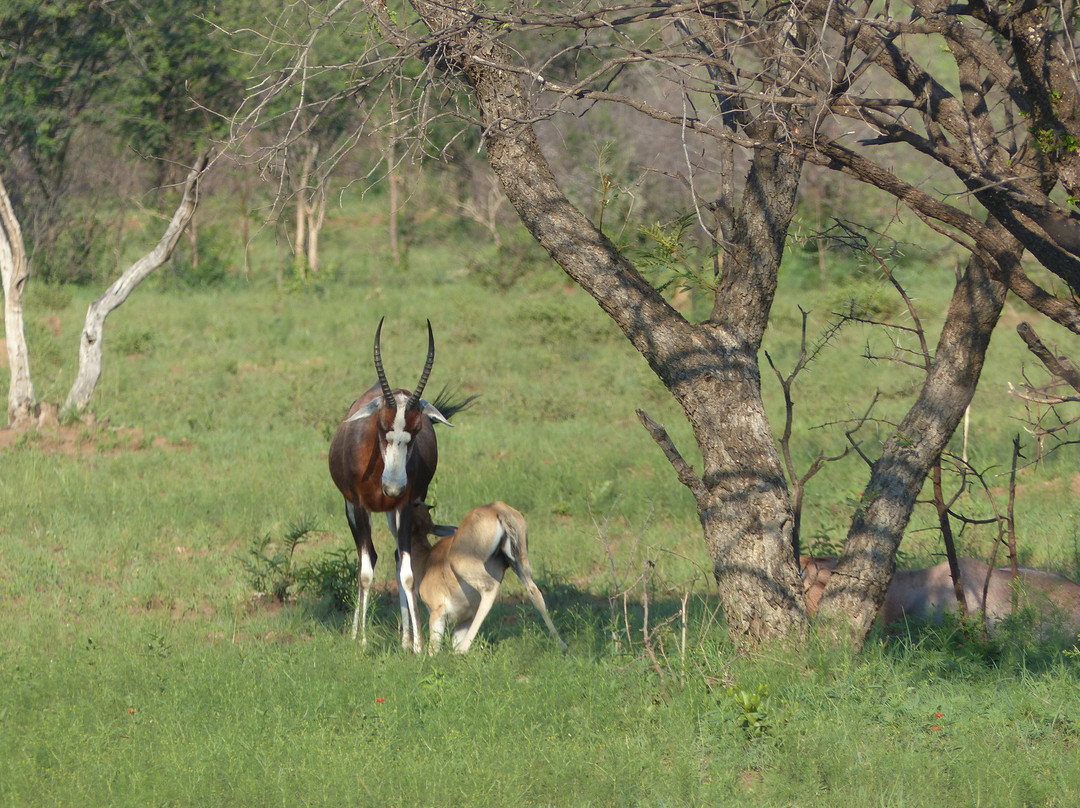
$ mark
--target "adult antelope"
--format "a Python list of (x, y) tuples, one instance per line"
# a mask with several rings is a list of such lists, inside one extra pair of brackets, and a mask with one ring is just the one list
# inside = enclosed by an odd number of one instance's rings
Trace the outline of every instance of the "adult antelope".
[[(527, 528), (523, 515), (511, 506), (499, 501), (470, 510), (459, 527), (434, 525), (430, 516), (430, 507), (417, 499), (413, 504), (412, 548), (420, 597), (429, 609), (429, 653), (438, 653), (445, 630), (453, 628), (452, 648), (460, 654), (469, 649), (498, 594), (506, 568), (513, 568), (525, 587), (526, 593), (563, 651), (568, 650), (550, 618), (542, 593), (534, 582), (527, 546)], [(428, 542), (428, 535), (442, 536), (433, 546)]]
[(333, 436), (328, 454), (331, 477), (346, 500), (346, 513), (358, 553), (358, 592), (352, 627), (353, 640), (360, 629), (362, 643), (366, 645), (367, 602), (377, 558), (371, 535), (370, 513), (386, 513), (389, 528), (396, 541), (400, 607), (402, 618), (402, 646), (419, 652), (422, 646), (417, 616), (415, 584), (410, 547), (411, 501), (424, 499), (437, 466), (437, 441), (432, 422), (451, 425), (448, 418), (468, 404), (445, 405), (438, 397), (435, 406), (420, 398), (434, 362), (434, 337), (428, 320), (428, 350), (426, 362), (415, 391), (390, 388), (381, 360), (381, 318), (375, 336), (373, 353), (378, 382), (353, 403)]
[[(991, 630), (1012, 611), (1014, 594), (1019, 596), (1019, 605), (1032, 607), (1036, 611), (1039, 626), (1047, 630), (1057, 624), (1073, 638), (1080, 632), (1080, 586), (1058, 574), (1021, 566), (1015, 582), (1009, 567), (991, 569), (984, 561), (967, 557), (958, 558), (967, 614), (976, 615), (983, 611), (984, 597), (987, 626)], [(908, 619), (941, 624), (945, 613), (957, 612), (957, 600), (947, 560), (928, 568), (895, 571), (879, 613), (882, 623), (887, 626)], [(804, 587), (808, 611), (815, 611), (839, 559), (801, 556), (800, 563), (804, 573)]]

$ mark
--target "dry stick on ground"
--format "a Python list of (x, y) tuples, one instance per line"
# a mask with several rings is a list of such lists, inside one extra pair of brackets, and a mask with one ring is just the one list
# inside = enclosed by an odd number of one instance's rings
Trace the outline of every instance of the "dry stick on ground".
[[(605, 517), (602, 525), (597, 520), (590, 503), (589, 508), (590, 517), (597, 532), (597, 540), (602, 543), (608, 558), (615, 592), (609, 597), (612, 625), (611, 636), (613, 644), (617, 653), (621, 652), (621, 642), (615, 628), (616, 622), (616, 605), (618, 597), (622, 594), (624, 601), (624, 617), (627, 613), (626, 608), (626, 598), (630, 586), (623, 583), (629, 575), (633, 557), (648, 525), (652, 515), (650, 511), (628, 555), (627, 568), (621, 579), (616, 564), (614, 548), (608, 538), (607, 525), (614, 507), (614, 502)], [(627, 619), (626, 626), (630, 647), (629, 652), (633, 653), (633, 644), (629, 637), (630, 626)]]
[(89, 306), (80, 340), (78, 373), (61, 410), (62, 415), (78, 414), (86, 407), (102, 374), (104, 324), (109, 314), (125, 302), (136, 286), (170, 258), (182, 234), (192, 219), (198, 203), (198, 183), (210, 164), (209, 155), (205, 153), (198, 157), (187, 177), (182, 198), (162, 238), (152, 250), (134, 263), (96, 300)]

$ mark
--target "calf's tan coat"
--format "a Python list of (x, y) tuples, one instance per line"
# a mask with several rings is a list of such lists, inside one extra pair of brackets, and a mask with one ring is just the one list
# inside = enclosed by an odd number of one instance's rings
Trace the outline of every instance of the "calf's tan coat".
[[(567, 647), (558, 633), (547, 610), (543, 596), (535, 583), (528, 555), (526, 522), (521, 513), (501, 501), (472, 509), (457, 528), (433, 525), (428, 506), (422, 502), (414, 502), (413, 508), (412, 557), (421, 599), (429, 610), (429, 653), (437, 653), (446, 630), (453, 629), (452, 648), (462, 654), (470, 648), (483, 621), (495, 602), (506, 569), (512, 568), (521, 580), (530, 600), (540, 613), (548, 629), (565, 652)], [(428, 535), (442, 536), (432, 547)]]

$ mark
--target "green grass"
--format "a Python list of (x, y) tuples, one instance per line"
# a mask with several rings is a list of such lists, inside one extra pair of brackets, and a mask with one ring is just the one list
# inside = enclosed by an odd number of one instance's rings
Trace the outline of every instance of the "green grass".
[[(52, 433), (26, 436), (0, 453), (0, 725), (0, 805), (794, 805), (807, 806), (1072, 805), (1080, 798), (1080, 772), (1074, 765), (1080, 708), (1076, 661), (1025, 640), (988, 650), (947, 629), (913, 641), (873, 641), (857, 656), (808, 648), (743, 658), (734, 656), (714, 615), (707, 556), (692, 501), (633, 414), (638, 406), (666, 425), (690, 462), (696, 462), (689, 430), (660, 384), (591, 299), (540, 261), (519, 277), (499, 271), (506, 293), (490, 283), (492, 257), (454, 229), (413, 241), (407, 270), (391, 268), (343, 218), (325, 237), (327, 272), (314, 283), (277, 286), (266, 268), (253, 279), (191, 288), (152, 278), (107, 323), (105, 373), (93, 403), (99, 423), (75, 424), (63, 444)], [(304, 595), (283, 605), (255, 598), (243, 562), (253, 541), (307, 519), (316, 527), (297, 551), (297, 563), (310, 563), (353, 545), (325, 463), (330, 434), (351, 401), (371, 383), (371, 339), (384, 314), (383, 353), (391, 384), (412, 386), (424, 361), (424, 319), (432, 318), (438, 351), (429, 391), (448, 384), (482, 397), (451, 429), (440, 429), (440, 468), (433, 490), (439, 521), (454, 521), (475, 505), (502, 498), (526, 513), (533, 566), (571, 652), (561, 656), (511, 576), (471, 655), (415, 658), (398, 649), (396, 602), (380, 590), (366, 653), (348, 638), (345, 614)], [(872, 332), (851, 326), (798, 381), (796, 462), (842, 446), (842, 430), (810, 428), (864, 410), (875, 388), (884, 389), (882, 412), (901, 413), (917, 375), (858, 358)], [(1075, 453), (1022, 472), (1017, 527), (1029, 562), (1075, 573), (1078, 542)], [(74, 376), (78, 331), (96, 288), (30, 288), (27, 307), (39, 395), (61, 400)], [(1025, 358), (1008, 313), (972, 413), (969, 454), (980, 467), (1007, 467), (1019, 406), (1005, 391)], [(766, 347), (784, 369), (798, 350), (798, 304), (812, 311), (812, 331), (844, 303), (843, 265), (829, 288), (802, 282), (797, 261), (785, 276)], [(860, 460), (851, 457), (815, 477), (807, 497), (806, 536), (839, 543), (866, 475)], [(949, 293), (926, 257), (903, 269), (933, 330)], [(930, 513), (917, 515), (904, 547), (909, 559), (926, 561), (937, 548)], [(377, 517), (378, 582), (393, 578), (388, 531)], [(748, 717), (728, 692), (768, 695)], [(764, 369), (769, 412), (780, 413), (779, 388)], [(990, 534), (961, 535), (962, 547), (984, 550)], [(642, 578), (648, 576), (649, 634), (645, 643)], [(888, 432), (867, 429), (867, 452)], [(684, 641), (680, 599), (689, 590)]]

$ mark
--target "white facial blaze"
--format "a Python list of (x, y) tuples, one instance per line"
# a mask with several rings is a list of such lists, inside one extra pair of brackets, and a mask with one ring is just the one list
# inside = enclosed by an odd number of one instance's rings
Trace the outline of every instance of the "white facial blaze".
[(382, 478), (382, 485), (384, 493), (388, 496), (395, 497), (400, 495), (405, 489), (407, 482), (406, 462), (411, 435), (405, 429), (405, 409), (402, 402), (398, 402), (393, 427), (386, 435), (386, 446), (383, 457), (384, 467)]

